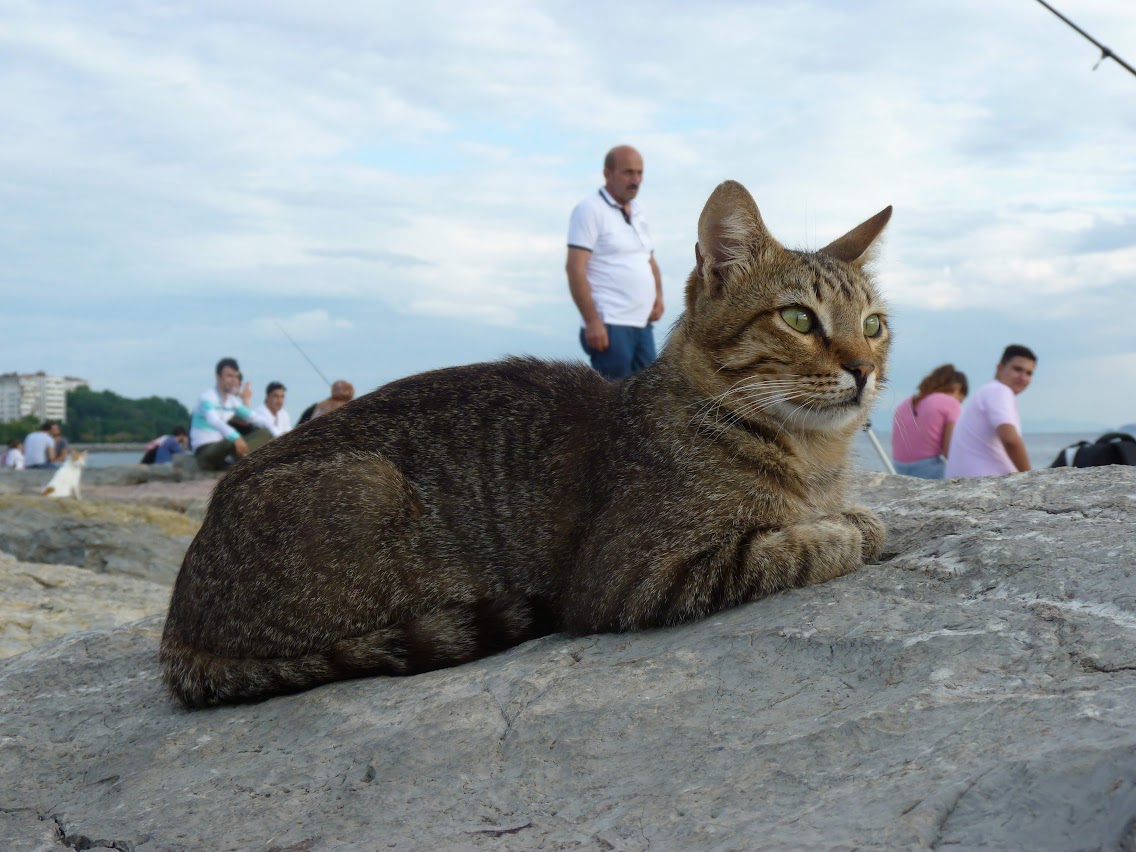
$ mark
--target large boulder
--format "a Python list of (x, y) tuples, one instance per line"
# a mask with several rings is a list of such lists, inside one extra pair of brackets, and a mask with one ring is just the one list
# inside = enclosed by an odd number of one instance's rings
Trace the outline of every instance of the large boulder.
[(125, 501), (54, 499), (38, 496), (0, 495), (0, 550), (22, 561), (76, 566), (101, 573), (125, 574), (170, 586), (175, 578), (186, 549), (201, 522), (186, 514), (166, 508)]
[(89, 570), (70, 566), (19, 562), (7, 553), (0, 553), (0, 658), (14, 655), (68, 634), (95, 628), (111, 628), (167, 610), (171, 586), (126, 576), (95, 573)]
[(187, 515), (199, 524), (207, 509), (210, 496), (216, 481), (212, 479), (196, 479), (187, 481), (152, 481), (130, 485), (101, 485), (85, 488), (83, 492), (84, 499), (123, 501), (159, 508), (164, 508)]
[(568, 849), (1136, 848), (1136, 471), (1125, 468), (1036, 471), (999, 480), (928, 482), (874, 475), (862, 481), (863, 499), (879, 510), (891, 528), (884, 562), (825, 585), (774, 596), (686, 626), (637, 634), (545, 638), (473, 664), (410, 678), (370, 678), (242, 706), (190, 713), (173, 704), (162, 690), (156, 658), (161, 616), (118, 629), (77, 634), (0, 662), (0, 777), (4, 778), (0, 848), (15, 850), (110, 847), (126, 850), (411, 848)]

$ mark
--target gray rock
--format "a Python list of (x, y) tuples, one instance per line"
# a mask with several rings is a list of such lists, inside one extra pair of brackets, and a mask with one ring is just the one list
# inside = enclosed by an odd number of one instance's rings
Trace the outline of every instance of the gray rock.
[(169, 509), (120, 501), (53, 499), (36, 496), (0, 496), (0, 549), (21, 561), (75, 566), (102, 573), (124, 574), (168, 585), (172, 584), (189, 543), (199, 526), (199, 520)]
[(155, 660), (161, 617), (115, 630), (77, 634), (0, 662), (0, 849), (21, 850), (111, 846), (134, 850), (245, 849), (888, 849), (893, 848), (1136, 849), (1136, 471), (1126, 467), (1032, 472), (1003, 479), (928, 483), (883, 475), (863, 480), (864, 500), (878, 508), (891, 528), (886, 560), (833, 583), (768, 598), (685, 627), (636, 634), (544, 639), (460, 668), (405, 679), (377, 678), (337, 684), (252, 705), (189, 713), (163, 695)]
[[(98, 467), (84, 466), (81, 482), (84, 491), (93, 486), (131, 486), (145, 483), (178, 482), (206, 479), (215, 480), (222, 475), (218, 472), (201, 471), (191, 454), (178, 455), (172, 463), (148, 465), (139, 464)], [(39, 495), (55, 471), (48, 469), (30, 469), (19, 471), (0, 470), (0, 495), (9, 494)]]
[(33, 469), (18, 471), (7, 469), (0, 469), (0, 495), (15, 494), (41, 494), (54, 471), (44, 469)]
[(125, 576), (101, 574), (70, 566), (18, 562), (8, 554), (0, 553), (0, 657), (9, 657), (68, 634), (88, 629), (115, 627), (154, 614), (164, 614), (169, 604), (171, 586)]
[(200, 524), (216, 481), (211, 479), (198, 479), (187, 481), (153, 481), (135, 485), (117, 486), (90, 486), (83, 491), (83, 499), (122, 501), (167, 509), (191, 516)]

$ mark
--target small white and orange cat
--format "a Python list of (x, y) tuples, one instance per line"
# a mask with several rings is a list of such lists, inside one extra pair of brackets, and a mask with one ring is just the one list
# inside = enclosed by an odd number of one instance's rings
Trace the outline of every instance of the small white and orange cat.
[(76, 500), (81, 498), (80, 484), (82, 469), (86, 465), (87, 451), (72, 451), (69, 456), (56, 471), (43, 491), (42, 495), (54, 498), (74, 497)]

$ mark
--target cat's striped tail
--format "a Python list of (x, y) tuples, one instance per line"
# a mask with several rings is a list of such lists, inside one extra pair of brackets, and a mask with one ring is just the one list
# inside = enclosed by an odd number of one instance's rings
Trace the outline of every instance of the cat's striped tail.
[(556, 631), (555, 623), (541, 609), (526, 602), (514, 602), (507, 605), (482, 603), (471, 606), (451, 607), (426, 613), (406, 622), (358, 636), (334, 640), (327, 648), (297, 657), (239, 657), (201, 650), (181, 640), (168, 626), (158, 651), (165, 683), (171, 694), (189, 708), (252, 701), (299, 691), (335, 681), (377, 675), (410, 675), (462, 664)]

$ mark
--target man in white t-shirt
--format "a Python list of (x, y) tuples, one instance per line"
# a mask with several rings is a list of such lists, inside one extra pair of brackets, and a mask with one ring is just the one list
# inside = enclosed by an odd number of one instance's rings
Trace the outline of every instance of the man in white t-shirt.
[(981, 387), (968, 399), (954, 428), (945, 473), (946, 478), (996, 476), (1030, 469), (1028, 454), (1021, 436), (1021, 427), (1016, 397), (1030, 385), (1037, 363), (1036, 355), (1027, 347), (1015, 344), (1006, 347), (996, 370), (994, 380)]
[(566, 269), (570, 291), (582, 318), (580, 340), (595, 369), (610, 380), (626, 377), (648, 365), (656, 356), (652, 325), (664, 312), (660, 270), (653, 255), (653, 246), (645, 218), (636, 198), (643, 176), (643, 158), (631, 146), (618, 146), (606, 154), (603, 172), (606, 184), (594, 195), (584, 199), (574, 209), (570, 220)]
[(37, 431), (28, 434), (24, 440), (24, 453), (26, 468), (58, 468), (67, 456), (68, 451), (57, 449), (57, 442), (61, 435), (61, 431), (58, 423), (51, 421), (45, 421)]
[(289, 413), (283, 408), (286, 394), (286, 388), (281, 382), (273, 381), (267, 384), (264, 403), (252, 411), (251, 422), (267, 429), (272, 433), (273, 437), (277, 437), (289, 431), (292, 427)]

